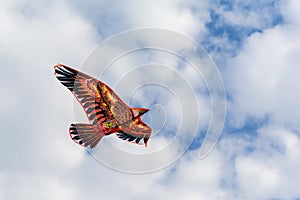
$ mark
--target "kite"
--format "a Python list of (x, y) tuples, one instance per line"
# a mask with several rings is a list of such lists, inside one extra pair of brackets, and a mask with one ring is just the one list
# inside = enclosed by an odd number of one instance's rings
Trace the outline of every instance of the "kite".
[(116, 132), (117, 137), (126, 141), (138, 144), (145, 144), (146, 148), (151, 135), (152, 129), (141, 120), (142, 115), (150, 110), (146, 108), (132, 108), (125, 103), (109, 86), (99, 80), (70, 67), (60, 64), (54, 66), (55, 71), (54, 74), (61, 83), (71, 91), (83, 108), (90, 123), (72, 123), (69, 128), (70, 137), (78, 144), (84, 147), (94, 148), (100, 141), (102, 137)]

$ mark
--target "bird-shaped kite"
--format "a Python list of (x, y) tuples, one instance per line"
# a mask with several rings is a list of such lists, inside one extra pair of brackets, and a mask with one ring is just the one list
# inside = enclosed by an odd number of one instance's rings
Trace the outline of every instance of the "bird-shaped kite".
[(55, 72), (54, 74), (59, 81), (71, 91), (83, 108), (89, 120), (90, 124), (79, 123), (70, 125), (69, 134), (73, 141), (85, 147), (94, 148), (99, 142), (103, 136), (115, 133), (121, 139), (138, 144), (141, 140), (146, 146), (151, 134), (152, 129), (141, 120), (141, 116), (146, 113), (150, 109), (142, 108), (132, 108), (122, 101), (122, 99), (108, 86), (102, 82), (77, 70), (61, 64), (57, 64), (54, 68)]

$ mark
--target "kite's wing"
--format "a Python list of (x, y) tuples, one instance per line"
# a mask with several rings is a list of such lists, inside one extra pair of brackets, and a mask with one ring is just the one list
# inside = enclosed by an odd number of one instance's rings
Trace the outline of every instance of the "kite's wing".
[(117, 124), (122, 124), (132, 119), (132, 113), (129, 106), (123, 102), (113, 90), (108, 86), (102, 82), (92, 77), (74, 69), (61, 64), (55, 65), (55, 74), (58, 80), (71, 91), (80, 103), (84, 109), (89, 119), (92, 124), (98, 124), (102, 125), (108, 118), (115, 119)]
[(116, 134), (121, 139), (131, 142), (139, 143), (142, 138), (144, 142), (147, 147), (147, 143), (151, 135), (152, 130), (149, 126), (142, 122), (140, 118), (139, 118), (129, 123), (123, 125), (125, 126), (120, 126), (119, 128), (123, 131)]

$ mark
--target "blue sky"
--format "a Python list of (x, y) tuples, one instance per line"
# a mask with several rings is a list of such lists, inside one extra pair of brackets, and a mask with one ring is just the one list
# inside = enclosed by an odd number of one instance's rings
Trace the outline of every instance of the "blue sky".
[[(0, 199), (151, 199), (299, 199), (300, 161), (299, 109), (300, 94), (298, 85), (300, 81), (299, 55), (300, 51), (300, 14), (300, 2), (295, 0), (281, 1), (187, 1), (173, 0), (144, 2), (140, 1), (112, 2), (104, 0), (96, 1), (55, 1), (13, 0), (0, 2), (0, 58), (1, 68), (0, 81), (2, 88), (0, 103), (2, 125), (0, 131), (2, 137), (0, 175)], [(53, 66), (59, 62), (78, 68), (82, 66), (94, 48), (106, 39), (121, 32), (144, 27), (150, 27), (171, 30), (192, 38), (202, 45), (216, 64), (221, 74), (226, 92), (226, 118), (223, 131), (218, 143), (206, 159), (199, 160), (200, 145), (209, 122), (211, 111), (210, 97), (204, 80), (195, 75), (190, 66), (177, 57), (166, 52), (144, 51), (122, 57), (113, 63), (106, 78), (110, 85), (115, 88), (124, 99), (129, 99), (129, 93), (121, 87), (132, 88), (144, 82), (142, 78), (131, 79), (132, 76), (146, 71), (135, 71), (133, 67), (154, 63), (160, 63), (155, 67), (169, 66), (170, 73), (147, 71), (147, 80), (166, 80), (165, 84), (173, 91), (181, 91), (183, 84), (175, 84), (181, 75), (187, 79), (191, 87), (196, 90), (199, 113), (199, 133), (193, 143), (180, 159), (167, 167), (152, 173), (136, 175), (116, 171), (100, 164), (70, 139), (67, 131), (70, 123), (78, 119), (87, 120), (69, 92), (53, 77)], [(167, 88), (154, 89), (145, 87), (144, 90), (137, 90), (132, 101), (139, 105), (152, 106), (154, 111), (151, 116), (166, 117), (165, 130), (177, 130), (180, 119), (178, 103)], [(168, 145), (170, 134), (166, 131), (154, 136), (147, 149), (124, 143), (112, 135), (99, 143), (105, 146), (111, 143), (131, 153), (152, 153)], [(131, 167), (137, 164), (151, 167), (153, 163), (143, 159), (143, 163), (132, 163), (113, 154), (112, 160), (121, 163), (126, 167)], [(191, 118), (183, 126), (188, 138), (195, 121)], [(180, 142), (160, 156), (164, 162), (173, 151), (181, 147)], [(97, 76), (97, 69), (82, 68), (87, 72)], [(163, 126), (159, 121), (153, 121), (153, 126)], [(183, 104), (187, 104), (189, 98), (182, 98)], [(180, 40), (173, 43), (181, 46)], [(179, 97), (187, 94), (178, 92)], [(162, 42), (167, 38), (160, 38)]]

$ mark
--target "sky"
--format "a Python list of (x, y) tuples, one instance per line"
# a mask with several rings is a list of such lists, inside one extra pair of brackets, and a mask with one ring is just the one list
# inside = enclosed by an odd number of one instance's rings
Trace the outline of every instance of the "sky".
[[(78, 200), (83, 199), (218, 199), (300, 199), (300, 158), (300, 109), (299, 105), (300, 61), (300, 2), (296, 0), (245, 1), (237, 0), (202, 1), (190, 0), (142, 1), (72, 0), (2, 0), (0, 4), (0, 80), (1, 86), (0, 111), (2, 144), (0, 148), (0, 199), (50, 199)], [(53, 74), (53, 65), (62, 63), (84, 71), (106, 82), (128, 103), (133, 106), (149, 107), (151, 111), (142, 118), (153, 127), (153, 135), (147, 148), (123, 142), (112, 135), (102, 139), (95, 151), (89, 152), (69, 139), (68, 128), (71, 122), (86, 120), (83, 112), (69, 91), (58, 82)], [(199, 160), (199, 154), (213, 115), (222, 118), (222, 111), (219, 106), (226, 102), (226, 116), (223, 121), (217, 121), (218, 125), (224, 123), (220, 138), (208, 156)], [(192, 59), (204, 58), (199, 64), (201, 73), (197, 74), (192, 64), (173, 53), (159, 49), (143, 49), (123, 55), (112, 62), (109, 57), (137, 46), (147, 46), (154, 37), (157, 46), (166, 45), (180, 54), (199, 53)], [(191, 40), (203, 47), (202, 51), (184, 51)], [(226, 96), (212, 100), (220, 94), (219, 76), (222, 81)], [(174, 33), (176, 37), (151, 34), (155, 30)], [(129, 37), (130, 30), (142, 30), (147, 32)], [(101, 75), (105, 66), (98, 63), (109, 63), (107, 70)], [(100, 66), (94, 67), (88, 64), (96, 62)], [(100, 54), (104, 47), (108, 48), (105, 54)], [(132, 42), (139, 36), (139, 43)], [(212, 131), (217, 126), (212, 122)]]

